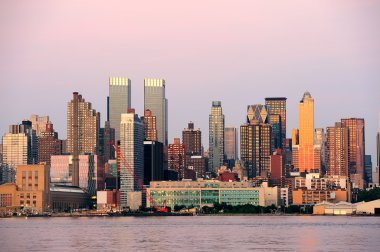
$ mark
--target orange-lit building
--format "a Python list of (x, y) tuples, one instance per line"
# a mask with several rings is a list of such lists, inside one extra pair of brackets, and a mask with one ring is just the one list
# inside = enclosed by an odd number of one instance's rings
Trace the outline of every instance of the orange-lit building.
[(293, 190), (293, 205), (312, 205), (316, 204), (321, 203), (324, 201), (330, 202), (334, 202), (347, 201), (348, 199), (348, 191), (343, 189), (329, 190), (309, 190), (305, 188), (299, 188)]
[(299, 104), (299, 130), (292, 130), (293, 154), (293, 163), (295, 168), (302, 172), (310, 172), (313, 170), (320, 170), (321, 166), (321, 160), (320, 156), (321, 152), (320, 146), (314, 145), (314, 100), (311, 96), (309, 92), (305, 92), (302, 99)]
[(50, 188), (50, 167), (46, 165), (20, 165), (17, 167), (16, 180), (16, 184), (12, 183), (4, 184), (0, 186), (0, 209), (2, 210), (12, 208), (14, 209), (19, 208), (29, 208), (40, 213), (41, 213), (49, 209), (51, 205)]

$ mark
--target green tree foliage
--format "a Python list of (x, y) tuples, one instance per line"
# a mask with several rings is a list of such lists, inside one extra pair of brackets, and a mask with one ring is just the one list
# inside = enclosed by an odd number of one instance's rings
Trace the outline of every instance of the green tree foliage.
[(358, 202), (365, 201), (371, 201), (375, 200), (380, 199), (380, 188), (375, 188), (368, 191), (366, 190), (360, 190), (357, 196), (357, 200)]

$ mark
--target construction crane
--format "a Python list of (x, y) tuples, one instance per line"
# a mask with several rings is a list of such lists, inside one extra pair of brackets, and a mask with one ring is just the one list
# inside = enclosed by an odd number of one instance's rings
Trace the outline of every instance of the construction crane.
[[(144, 186), (142, 181), (137, 177), (129, 164), (126, 159), (124, 155), (120, 152), (119, 152), (121, 160), (123, 163), (128, 172), (133, 176), (135, 182), (142, 192), (142, 194), (145, 194), (147, 199), (156, 211), (157, 212), (165, 213), (169, 212), (168, 209), (168, 207), (166, 205), (166, 200), (164, 200), (163, 205), (162, 207), (157, 206), (153, 198), (148, 194), (145, 186)], [(112, 141), (110, 142), (114, 149), (115, 150), (116, 150), (116, 146), (115, 145)]]

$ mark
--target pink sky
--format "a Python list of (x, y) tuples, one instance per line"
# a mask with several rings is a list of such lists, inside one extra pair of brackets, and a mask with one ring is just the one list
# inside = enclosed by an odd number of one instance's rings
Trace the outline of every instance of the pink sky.
[(323, 0), (315, 1), (99, 1), (86, 1), (0, 1), (0, 86), (0, 134), (7, 132), (9, 124), (17, 123), (33, 114), (48, 114), (62, 137), (66, 137), (66, 103), (70, 100), (72, 91), (79, 91), (102, 115), (102, 122), (106, 119), (106, 97), (108, 93), (107, 76), (126, 76), (132, 79), (132, 104), (141, 115), (143, 108), (143, 79), (149, 77), (165, 78), (167, 85), (167, 97), (169, 101), (169, 141), (180, 136), (182, 130), (191, 119), (203, 132), (203, 145), (208, 146), (208, 117), (212, 100), (221, 100), (227, 125), (238, 127), (245, 119), (245, 109), (248, 104), (263, 103), (266, 96), (288, 96), (288, 137), (292, 128), (297, 127), (298, 113), (297, 105), (305, 90), (309, 90), (315, 99), (315, 127), (331, 126), (342, 117), (364, 117), (366, 121), (366, 145), (368, 154), (375, 154), (375, 136), (378, 125), (380, 82), (380, 1)]

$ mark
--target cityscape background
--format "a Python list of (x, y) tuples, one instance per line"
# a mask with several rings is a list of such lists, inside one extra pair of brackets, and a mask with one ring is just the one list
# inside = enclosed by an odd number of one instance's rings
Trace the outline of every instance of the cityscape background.
[(305, 90), (309, 90), (315, 100), (315, 128), (331, 126), (342, 118), (355, 117), (364, 118), (366, 125), (366, 153), (375, 158), (375, 139), (378, 126), (379, 103), (377, 96), (380, 91), (380, 60), (379, 1), (309, 1), (264, 1), (216, 1), (181, 3), (174, 1), (133, 3), (122, 1), (111, 1), (106, 5), (101, 1), (19, 1), (2, 1), (0, 5), (1, 12), (0, 19), (0, 81), (1, 85), (0, 102), (0, 134), (7, 132), (9, 124), (16, 124), (34, 114), (49, 115), (61, 139), (66, 139), (66, 108), (73, 91), (77, 91), (100, 112), (102, 125), (106, 119), (106, 100), (109, 76), (125, 76), (132, 80), (132, 104), (139, 116), (143, 115), (144, 98), (143, 93), (143, 78), (162, 78), (166, 80), (166, 96), (169, 101), (169, 142), (179, 136), (190, 120), (203, 131), (202, 144), (208, 149), (208, 117), (212, 100), (221, 100), (226, 126), (239, 127), (245, 120), (247, 104), (263, 104), (265, 97), (287, 97), (287, 137), (291, 137), (291, 129), (298, 127), (298, 104)]

